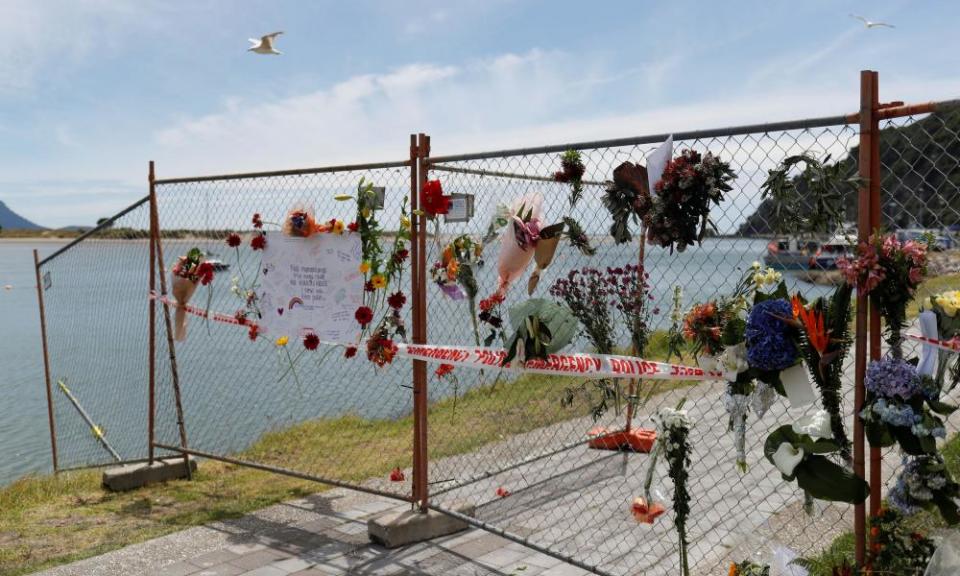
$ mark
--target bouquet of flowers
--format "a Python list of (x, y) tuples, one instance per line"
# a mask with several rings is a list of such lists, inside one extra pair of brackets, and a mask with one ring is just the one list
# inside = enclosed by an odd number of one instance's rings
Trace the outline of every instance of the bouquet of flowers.
[(535, 359), (547, 360), (549, 354), (560, 350), (571, 342), (577, 331), (577, 321), (569, 309), (562, 305), (543, 299), (530, 299), (511, 308), (509, 312), (510, 322), (514, 332), (507, 345), (507, 352), (501, 364), (506, 365), (519, 356), (522, 363)]
[(936, 438), (944, 438), (946, 434), (944, 423), (936, 414), (947, 416), (957, 408), (938, 400), (939, 390), (932, 379), (918, 374), (913, 364), (900, 358), (889, 357), (868, 364), (865, 380), (867, 395), (860, 416), (864, 423), (871, 445), (885, 447), (898, 443), (904, 452), (911, 455), (933, 454), (937, 451)]
[[(921, 306), (920, 323), (924, 336), (938, 340), (960, 342), (960, 314), (957, 313), (960, 308), (960, 289), (940, 293), (925, 299)], [(920, 362), (921, 372), (934, 377), (938, 390), (951, 391), (960, 380), (960, 355), (938, 350), (926, 344)], [(950, 384), (946, 384), (948, 370), (950, 375)], [(925, 360), (928, 355), (931, 360)]]
[(504, 301), (504, 296), (495, 293), (489, 297), (481, 300), (479, 305), (480, 311), (477, 317), (482, 323), (486, 324), (489, 330), (488, 334), (484, 339), (483, 344), (488, 347), (497, 339), (506, 344), (506, 338), (503, 326), (501, 307)]
[(904, 459), (904, 465), (896, 484), (888, 493), (888, 503), (901, 514), (913, 514), (922, 509), (937, 508), (945, 521), (952, 525), (960, 523), (960, 514), (956, 501), (960, 496), (960, 486), (953, 479), (942, 457), (938, 454), (917, 456)]
[(839, 286), (829, 299), (819, 298), (810, 305), (806, 305), (798, 293), (791, 299), (792, 315), (801, 335), (800, 349), (810, 374), (820, 393), (822, 406), (830, 416), (833, 439), (846, 463), (851, 461), (850, 442), (846, 433), (843, 420), (841, 392), (844, 360), (851, 344), (850, 331), (851, 298), (852, 292), (850, 286)]
[(646, 167), (628, 162), (624, 162), (613, 171), (613, 180), (607, 183), (606, 193), (602, 200), (604, 205), (610, 213), (614, 221), (609, 231), (617, 244), (626, 243), (632, 241), (632, 233), (630, 229), (630, 221), (639, 221), (642, 214), (649, 210), (651, 202), (649, 189), (648, 174)]
[(181, 341), (186, 340), (187, 319), (186, 306), (199, 285), (209, 286), (214, 278), (214, 270), (212, 265), (204, 259), (202, 251), (194, 246), (186, 255), (180, 257), (172, 269), (172, 279), (171, 286), (173, 295), (177, 302), (175, 314), (175, 321), (174, 340)]
[(691, 449), (689, 442), (691, 422), (686, 411), (682, 409), (682, 401), (677, 409), (661, 408), (657, 416), (657, 448), (661, 446), (668, 465), (669, 476), (674, 483), (673, 505), (675, 524), (678, 536), (682, 573), (685, 576), (689, 575), (688, 547), (686, 525), (690, 510), (690, 497), (687, 487), (688, 471)]
[(906, 324), (906, 309), (916, 289), (922, 281), (927, 271), (927, 245), (913, 241), (901, 243), (894, 235), (884, 236), (875, 233), (868, 243), (862, 242), (858, 245), (855, 259), (839, 258), (836, 265), (842, 272), (847, 283), (856, 287), (860, 295), (871, 295), (885, 321), (891, 352), (897, 358), (902, 357), (901, 332)]
[(829, 414), (825, 411), (820, 411), (814, 415), (800, 419), (792, 425), (783, 425), (769, 435), (764, 443), (764, 452), (767, 459), (781, 472), (783, 479), (797, 484), (810, 497), (824, 500), (857, 503), (865, 501), (869, 493), (869, 485), (850, 470), (833, 462), (829, 455), (838, 453), (840, 448), (834, 441)]
[[(615, 328), (609, 304), (611, 288), (608, 278), (599, 270), (590, 267), (579, 270), (571, 270), (566, 277), (558, 279), (550, 289), (550, 294), (562, 300), (580, 324), (583, 333), (596, 351), (602, 354), (612, 354), (615, 346)], [(561, 403), (565, 406), (572, 405), (578, 392), (584, 392), (590, 402), (592, 414), (596, 420), (609, 409), (608, 402), (613, 401), (619, 412), (621, 395), (619, 385), (605, 379), (594, 381), (594, 386), (599, 393), (597, 400), (593, 400), (586, 392), (587, 382), (577, 387), (568, 387)]]
[(502, 236), (502, 243), (498, 261), (498, 284), (497, 293), (504, 296), (510, 285), (521, 276), (533, 258), (535, 248), (540, 237), (542, 196), (538, 193), (532, 193), (526, 195), (514, 203), (511, 213), (511, 225), (507, 226)]
[(730, 166), (708, 152), (704, 155), (688, 148), (668, 163), (661, 179), (656, 183), (654, 193), (649, 202), (638, 202), (638, 212), (647, 228), (647, 236), (650, 241), (664, 247), (675, 248), (682, 253), (687, 247), (701, 242), (708, 224), (711, 205), (721, 203), (724, 193), (733, 189), (729, 182), (736, 177)]
[(476, 299), (478, 292), (478, 286), (474, 271), (482, 255), (483, 245), (473, 241), (468, 235), (461, 235), (455, 239), (442, 250), (441, 260), (434, 263), (431, 272), (432, 279), (441, 289), (445, 295), (455, 300), (466, 298), (469, 304), (469, 310), (475, 338), (476, 345), (480, 346), (479, 327), (477, 322)]
[(770, 576), (770, 566), (757, 564), (749, 560), (745, 560), (739, 563), (731, 563), (730, 568), (728, 572), (728, 576)]
[(561, 157), (561, 170), (554, 173), (554, 181), (572, 184), (569, 199), (571, 207), (575, 206), (578, 201), (582, 197), (583, 191), (582, 179), (585, 172), (585, 168), (579, 151), (573, 149), (565, 151)]
[(884, 574), (882, 573), (899, 574), (906, 576), (923, 576), (936, 548), (934, 541), (919, 532), (908, 530), (902, 515), (893, 508), (882, 508), (877, 515), (870, 519), (870, 542), (866, 567), (869, 573)]

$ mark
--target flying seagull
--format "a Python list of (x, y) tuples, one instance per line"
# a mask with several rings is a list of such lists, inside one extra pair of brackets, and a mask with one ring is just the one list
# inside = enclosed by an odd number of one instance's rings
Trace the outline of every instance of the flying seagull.
[(266, 54), (279, 55), (283, 53), (274, 48), (274, 42), (275, 38), (284, 33), (281, 31), (280, 31), (262, 36), (259, 40), (250, 38), (251, 46), (248, 50), (259, 54)]
[(872, 21), (860, 15), (850, 14), (851, 18), (861, 21), (867, 29), (877, 28), (882, 27), (891, 28), (895, 28), (895, 26), (888, 24), (884, 22), (876, 21)]

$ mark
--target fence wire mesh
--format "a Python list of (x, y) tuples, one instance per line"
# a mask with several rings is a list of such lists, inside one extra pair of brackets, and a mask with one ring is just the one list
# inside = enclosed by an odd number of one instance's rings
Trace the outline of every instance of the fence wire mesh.
[[(677, 543), (669, 513), (652, 526), (635, 524), (629, 502), (641, 494), (648, 455), (588, 450), (586, 433), (597, 425), (612, 430), (624, 427), (624, 405), (612, 406), (595, 420), (590, 401), (580, 392), (569, 407), (561, 402), (580, 381), (542, 376), (507, 377), (491, 369), (476, 373), (462, 368), (442, 378), (429, 367), (429, 479), (432, 505), (450, 511), (463, 501), (476, 505), (476, 518), (519, 539), (609, 574), (677, 574)], [(305, 353), (297, 363), (300, 384), (283, 369), (285, 360), (270, 341), (250, 342), (243, 328), (192, 317), (186, 341), (175, 346), (187, 441), (190, 449), (257, 462), (404, 497), (411, 493), (412, 411), (411, 363), (400, 359), (380, 370), (361, 357), (346, 361), (338, 349)], [(149, 242), (149, 204), (142, 200), (104, 229), (42, 263), (52, 378), (61, 468), (98, 465), (114, 460), (55, 382), (62, 380), (124, 461), (147, 456), (147, 371)], [(738, 473), (723, 398), (725, 383), (662, 384), (635, 415), (634, 426), (651, 427), (654, 412), (685, 397), (695, 423), (692, 433), (690, 556), (695, 574), (715, 574), (774, 541), (801, 555), (815, 554), (853, 524), (852, 506), (820, 505), (812, 517), (802, 512), (802, 495), (763, 459), (762, 443), (773, 426), (802, 416), (781, 400), (761, 419), (750, 415), (747, 434), (748, 472)], [(711, 214), (720, 234), (679, 254), (647, 245), (644, 266), (650, 275), (653, 337), (647, 357), (662, 356), (674, 287), (682, 287), (684, 308), (729, 292), (742, 273), (765, 254), (770, 237), (759, 186), (784, 157), (802, 152), (844, 163), (845, 173), (856, 174), (858, 129), (835, 119), (678, 136), (675, 147), (715, 153), (738, 173), (733, 192)], [(229, 314), (243, 305), (230, 280), (258, 269), (259, 255), (249, 249), (250, 219), (254, 212), (276, 223), (296, 204), (312, 208), (319, 219), (353, 220), (354, 204), (334, 202), (334, 195), (353, 192), (361, 177), (386, 188), (382, 222), (395, 223), (410, 186), (410, 167), (399, 164), (369, 168), (158, 182), (156, 193), (166, 275), (178, 257), (194, 246), (219, 257), (230, 268), (217, 273), (209, 294), (201, 287), (191, 303)], [(432, 159), (430, 177), (442, 179), (444, 191), (473, 195), (475, 214), (467, 223), (441, 222), (428, 239), (427, 270), (450, 241), (464, 233), (480, 241), (498, 207), (532, 191), (543, 195), (545, 223), (573, 215), (583, 226), (598, 252), (586, 257), (564, 241), (533, 295), (549, 298), (549, 286), (573, 269), (620, 267), (638, 262), (638, 241), (617, 246), (609, 237), (610, 216), (601, 203), (605, 183), (621, 161), (645, 162), (657, 138), (583, 147), (585, 194), (573, 210), (568, 205), (569, 184), (554, 181), (563, 148)], [(957, 274), (956, 228), (960, 221), (960, 118), (955, 107), (934, 114), (885, 122), (881, 146), (884, 225), (891, 229), (940, 229), (944, 250), (934, 254), (934, 275)], [(432, 282), (428, 286), (428, 343), (472, 346), (476, 341), (467, 301), (450, 300)], [(156, 442), (174, 447), (180, 443), (163, 311), (157, 304)], [(481, 299), (496, 290), (499, 238), (485, 247), (476, 275)], [(784, 274), (790, 288), (813, 298), (833, 288), (809, 283), (811, 274)], [(844, 413), (852, 413), (853, 352), (847, 362)], [(668, 505), (672, 488), (661, 466), (653, 482)], [(504, 309), (526, 298), (526, 275), (511, 290)], [(900, 456), (889, 450), (884, 456), (885, 482), (896, 472)], [(232, 231), (245, 236), (238, 251), (224, 245)], [(405, 470), (406, 481), (390, 482), (386, 477), (394, 466)], [(618, 322), (618, 347), (629, 349), (628, 333)], [(641, 381), (640, 397), (657, 385)], [(574, 348), (587, 349), (581, 337)]]
[[(433, 398), (446, 398), (469, 389), (453, 412), (445, 400), (431, 405), (430, 429), (431, 481), (437, 483), (431, 500), (441, 509), (466, 500), (478, 506), (478, 518), (519, 538), (612, 574), (676, 574), (679, 570), (676, 536), (669, 521), (638, 527), (630, 513), (631, 499), (642, 495), (648, 455), (590, 450), (586, 433), (599, 424), (611, 431), (624, 427), (624, 410), (611, 409), (595, 420), (589, 402), (580, 397), (570, 408), (560, 405), (576, 380), (546, 377), (509, 378), (461, 373), (456, 379), (433, 377), (430, 384)], [(739, 561), (776, 542), (802, 556), (815, 554), (853, 526), (852, 506), (829, 504), (809, 516), (802, 510), (803, 493), (783, 480), (763, 456), (763, 442), (773, 427), (803, 416), (782, 400), (762, 418), (749, 416), (747, 436), (748, 472), (738, 473), (722, 383), (692, 383), (688, 386), (662, 385), (634, 419), (635, 426), (654, 427), (651, 417), (661, 406), (673, 406), (684, 396), (694, 420), (692, 465), (689, 484), (693, 499), (689, 533), (694, 574), (723, 574), (730, 561)], [(760, 210), (762, 182), (785, 157), (806, 152), (824, 161), (841, 162), (846, 176), (857, 175), (858, 127), (840, 123), (826, 126), (782, 126), (746, 133), (677, 139), (674, 147), (710, 152), (729, 162), (737, 174), (733, 192), (710, 214), (721, 235), (679, 254), (647, 245), (645, 261), (654, 300), (651, 330), (662, 333), (668, 329), (674, 286), (683, 289), (683, 308), (730, 293), (741, 275), (768, 252), (770, 211)], [(481, 238), (497, 204), (508, 204), (528, 192), (542, 193), (546, 225), (571, 214), (581, 223), (598, 250), (589, 257), (563, 244), (533, 295), (550, 298), (548, 287), (574, 269), (619, 267), (638, 262), (638, 241), (616, 246), (609, 236), (610, 215), (602, 205), (603, 185), (622, 161), (643, 163), (656, 144), (643, 144), (579, 148), (586, 169), (584, 198), (571, 210), (568, 200), (570, 184), (553, 181), (553, 174), (561, 169), (561, 149), (523, 153), (468, 155), (433, 160), (431, 178), (440, 178), (448, 192), (474, 194), (477, 216), (468, 224), (445, 225), (427, 260), (436, 261), (443, 246), (461, 233)], [(894, 138), (913, 138), (905, 158), (890, 151), (883, 157), (889, 228), (916, 226), (943, 228), (955, 222), (960, 200), (956, 190), (958, 140), (941, 114), (923, 121), (903, 120), (890, 126), (910, 126), (906, 133), (884, 135), (884, 147)], [(435, 286), (430, 305), (429, 341), (471, 344), (467, 304), (441, 298)], [(808, 299), (831, 292), (833, 286), (809, 283), (831, 279), (837, 272), (822, 270), (822, 262), (806, 272), (784, 273), (791, 293), (799, 289)], [(915, 202), (915, 188), (929, 170), (941, 171), (924, 206), (952, 206), (953, 216), (929, 209), (921, 213), (905, 204)], [(496, 289), (497, 241), (484, 250), (485, 265), (479, 275), (482, 297)], [(853, 350), (845, 363), (844, 410), (849, 415), (853, 407)], [(525, 276), (512, 289), (505, 308), (526, 298)], [(668, 500), (673, 488), (662, 465), (654, 481)], [(663, 354), (663, 336), (654, 336), (647, 356)], [(484, 445), (466, 454), (446, 456), (467, 442)], [(620, 322), (619, 347), (629, 350), (629, 336)], [(912, 169), (900, 176), (894, 162), (908, 163)], [(646, 381), (639, 387), (641, 397), (657, 384)], [(847, 206), (848, 219), (855, 220), (856, 204)], [(912, 214), (923, 214), (917, 224), (910, 224)], [(582, 338), (576, 348), (589, 346)]]
[(107, 464), (116, 461), (76, 405), (83, 409), (108, 443), (123, 460), (135, 460), (147, 456), (147, 347), (148, 324), (144, 296), (149, 274), (149, 204), (144, 198), (101, 230), (42, 262), (40, 268), (48, 331), (47, 336), (59, 462), (61, 469)]

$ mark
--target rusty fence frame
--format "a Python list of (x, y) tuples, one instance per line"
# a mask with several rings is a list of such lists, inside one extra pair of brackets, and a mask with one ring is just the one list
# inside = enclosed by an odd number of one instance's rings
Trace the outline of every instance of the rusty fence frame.
[[(161, 184), (238, 180), (249, 178), (300, 175), (383, 168), (410, 168), (412, 339), (414, 344), (426, 344), (428, 316), (427, 220), (419, 210), (420, 194), (430, 171), (466, 173), (535, 181), (549, 180), (542, 176), (466, 169), (448, 165), (452, 162), (560, 152), (570, 150), (660, 143), (670, 135), (666, 134), (449, 155), (431, 156), (431, 136), (421, 133), (410, 135), (408, 160), (399, 161), (179, 178), (157, 178), (153, 161), (149, 163), (148, 182), (149, 194), (42, 259), (34, 252), (52, 460), (55, 473), (69, 469), (59, 467), (42, 279), (42, 266), (147, 202), (150, 206), (150, 260), (149, 291), (157, 288), (157, 270), (164, 270), (156, 187)], [(160, 443), (155, 439), (156, 305), (150, 300), (149, 307), (148, 456), (127, 462), (155, 461), (157, 448), (184, 456), (196, 456), (408, 502), (421, 512), (433, 510), (596, 573), (598, 569), (477, 519), (430, 503), (427, 367), (425, 360), (412, 361), (413, 407), (413, 481), (410, 495), (399, 495), (364, 486), (190, 448), (180, 400), (175, 349), (168, 304), (162, 305), (180, 437), (179, 445)], [(858, 193), (858, 236), (862, 242), (881, 226), (880, 121), (934, 112), (943, 107), (960, 105), (960, 100), (906, 104), (901, 101), (879, 102), (879, 77), (876, 71), (865, 70), (860, 72), (860, 104), (858, 112), (841, 115), (672, 133), (676, 139), (692, 139), (840, 125), (859, 127), (859, 174), (863, 182)], [(855, 337), (855, 385), (854, 414), (859, 413), (865, 398), (864, 381), (867, 361), (881, 358), (881, 318), (877, 311), (875, 297), (857, 296)], [(876, 515), (881, 505), (881, 450), (876, 447), (869, 447), (870, 516)], [(863, 424), (854, 417), (854, 473), (866, 480), (867, 449)], [(853, 508), (857, 563), (865, 561), (867, 506), (861, 503)], [(160, 294), (167, 294), (165, 274), (159, 274)]]

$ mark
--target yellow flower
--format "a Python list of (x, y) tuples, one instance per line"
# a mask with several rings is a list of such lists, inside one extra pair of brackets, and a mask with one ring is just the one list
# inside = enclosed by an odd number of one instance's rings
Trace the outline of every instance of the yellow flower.
[(375, 274), (371, 279), (372, 286), (376, 289), (382, 289), (386, 287), (387, 281), (385, 277), (381, 274)]
[(343, 222), (339, 220), (335, 220), (333, 225), (332, 232), (338, 234), (342, 234), (344, 230), (344, 224)]
[(400, 223), (401, 229), (409, 229), (411, 224), (410, 218), (404, 215), (400, 219)]
[(278, 338), (277, 338), (275, 343), (278, 347), (282, 347), (286, 346), (290, 339), (286, 336), (282, 336)]
[(365, 274), (367, 274), (370, 270), (371, 266), (369, 262), (365, 261), (364, 261), (360, 263), (359, 269), (360, 273)]
[(761, 265), (759, 261), (754, 261), (751, 266), (754, 270), (759, 270), (761, 267)]
[(364, 208), (361, 212), (362, 217), (365, 219), (369, 219), (372, 213), (371, 209), (369, 208)]

